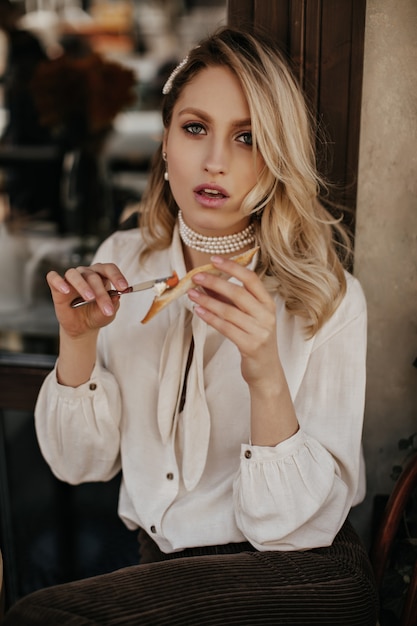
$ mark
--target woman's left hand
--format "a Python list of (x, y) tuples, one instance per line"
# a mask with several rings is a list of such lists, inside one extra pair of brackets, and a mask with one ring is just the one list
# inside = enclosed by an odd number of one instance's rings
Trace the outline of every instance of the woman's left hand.
[(204, 290), (191, 289), (187, 294), (196, 305), (194, 310), (197, 315), (235, 344), (241, 353), (242, 361), (242, 374), (247, 383), (251, 386), (265, 385), (271, 379), (277, 380), (277, 374), (281, 370), (278, 352), (276, 326), (276, 305), (256, 273), (231, 260), (221, 257), (212, 257), (211, 261), (214, 266), (226, 274), (237, 279), (242, 284), (235, 284), (223, 276), (219, 277), (208, 273), (198, 273), (193, 278), (193, 282)]

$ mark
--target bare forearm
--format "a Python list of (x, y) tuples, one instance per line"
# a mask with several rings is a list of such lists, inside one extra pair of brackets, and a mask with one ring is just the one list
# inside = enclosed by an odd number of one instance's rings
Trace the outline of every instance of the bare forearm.
[(266, 446), (275, 446), (296, 433), (299, 427), (295, 411), (286, 381), (284, 379), (281, 384), (271, 383), (269, 386), (266, 382), (261, 389), (251, 389), (251, 441), (253, 445)]
[(77, 387), (90, 379), (96, 360), (96, 352), (98, 332), (94, 331), (80, 337), (75, 338), (69, 337), (61, 328), (60, 335), (60, 347), (57, 374), (58, 380), (60, 384), (72, 387)]

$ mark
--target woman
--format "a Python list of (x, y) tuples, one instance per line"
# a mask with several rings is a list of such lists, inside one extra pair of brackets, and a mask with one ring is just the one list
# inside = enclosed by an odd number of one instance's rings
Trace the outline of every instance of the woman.
[[(37, 592), (17, 603), (4, 622), (8, 624), (280, 624), (376, 624), (375, 586), (365, 551), (346, 519), (350, 509), (365, 494), (361, 447), (365, 376), (366, 307), (359, 283), (343, 269), (337, 250), (349, 242), (342, 228), (321, 205), (308, 118), (301, 93), (277, 51), (262, 39), (226, 27), (193, 49), (164, 86), (163, 118), (165, 130), (144, 200), (141, 229), (116, 233), (103, 243), (92, 266), (68, 270), (63, 278), (54, 271), (47, 276), (60, 325), (60, 351), (57, 367), (44, 384), (37, 406), (36, 426), (42, 452), (58, 478), (73, 483), (107, 480), (123, 469), (119, 514), (129, 528), (139, 528), (141, 564), (118, 572)], [(209, 261), (223, 274), (195, 273), (189, 294), (173, 302), (144, 326), (141, 322), (153, 296), (110, 297), (106, 290), (177, 272), (179, 276)], [(248, 267), (243, 267), (229, 258), (256, 246), (260, 249)], [(75, 310), (68, 305), (79, 294), (91, 304)]]

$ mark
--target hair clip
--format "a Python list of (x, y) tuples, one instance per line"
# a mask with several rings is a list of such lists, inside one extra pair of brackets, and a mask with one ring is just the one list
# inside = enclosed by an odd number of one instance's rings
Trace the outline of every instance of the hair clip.
[(181, 70), (186, 64), (188, 61), (188, 54), (174, 69), (171, 73), (168, 79), (164, 85), (162, 91), (162, 95), (166, 95), (171, 91), (173, 83), (176, 77)]

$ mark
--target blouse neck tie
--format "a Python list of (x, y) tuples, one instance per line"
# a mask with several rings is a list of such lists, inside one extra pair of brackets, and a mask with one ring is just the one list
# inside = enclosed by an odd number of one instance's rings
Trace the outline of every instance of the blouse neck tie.
[(159, 378), (160, 382), (157, 413), (158, 426), (163, 444), (168, 446), (169, 440), (175, 438), (181, 393), (184, 383), (184, 375), (192, 336), (194, 340), (194, 351), (186, 383), (186, 395), (184, 408), (182, 414), (184, 439), (183, 444), (182, 470), (184, 485), (188, 491), (193, 490), (200, 480), (206, 463), (210, 434), (210, 415), (206, 400), (204, 376), (204, 347), (207, 331), (207, 325), (190, 311), (187, 305), (183, 305), (168, 329), (161, 353)]
[[(206, 462), (209, 444), (210, 430), (210, 415), (206, 400), (204, 374), (204, 347), (208, 332), (215, 332), (208, 329), (206, 323), (193, 314), (193, 305), (185, 295), (168, 307), (169, 324), (161, 352), (159, 371), (159, 390), (157, 410), (158, 427), (163, 444), (168, 445), (170, 441), (174, 447), (179, 409), (191, 339), (194, 339), (194, 351), (188, 374), (185, 403), (181, 418), (183, 422), (183, 454), (182, 463), (183, 482), (188, 491), (193, 490), (201, 479)], [(181, 275), (186, 273), (178, 229), (176, 224), (171, 249), (171, 265)]]

